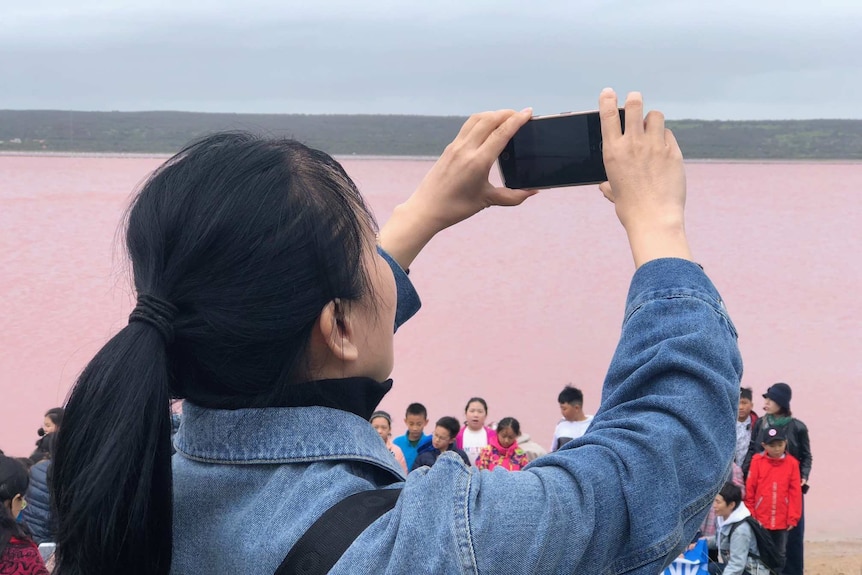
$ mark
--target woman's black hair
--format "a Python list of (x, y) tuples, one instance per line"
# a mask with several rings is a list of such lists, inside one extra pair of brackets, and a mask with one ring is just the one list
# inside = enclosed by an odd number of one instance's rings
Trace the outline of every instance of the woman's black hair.
[(15, 519), (7, 506), (17, 495), (25, 495), (29, 484), (29, 475), (27, 469), (22, 463), (11, 457), (0, 455), (0, 556), (12, 536), (21, 539), (28, 537), (29, 533)]
[(469, 407), (471, 403), (477, 402), (482, 404), (487, 414), (488, 410), (488, 406), (486, 402), (483, 398), (479, 397), (473, 397), (468, 400), (468, 401), (465, 407), (465, 414)]
[(499, 421), (497, 425), (496, 430), (498, 433), (501, 429), (510, 428), (515, 433), (516, 437), (521, 435), (520, 429), (520, 425), (517, 419), (510, 417), (504, 417)]
[(718, 494), (722, 497), (727, 505), (734, 504), (734, 510), (739, 507), (739, 506), (742, 501), (742, 491), (740, 487), (728, 481), (721, 489)]
[(56, 407), (48, 410), (44, 415), (44, 417), (48, 417), (54, 424), (56, 427), (61, 427), (65, 409), (61, 407)]
[(172, 529), (171, 420), (169, 407), (172, 398), (183, 398), (205, 407), (229, 409), (280, 405), (286, 385), (305, 381), (312, 369), (305, 356), (309, 338), (324, 306), (336, 299), (356, 303), (370, 292), (369, 276), (362, 257), (373, 248), (375, 223), (360, 194), (341, 166), (326, 154), (291, 140), (266, 140), (244, 133), (219, 133), (192, 144), (164, 163), (144, 184), (128, 213), (126, 239), (138, 301), (164, 302), (177, 311), (166, 325), (132, 321), (108, 342), (82, 372), (69, 398), (53, 464), (52, 495), (59, 519), (56, 574), (75, 575), (99, 573), (168, 574), (171, 563)]

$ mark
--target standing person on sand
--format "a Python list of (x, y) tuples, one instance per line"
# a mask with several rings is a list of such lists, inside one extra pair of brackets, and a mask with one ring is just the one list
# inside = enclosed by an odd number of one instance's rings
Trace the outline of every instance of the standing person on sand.
[[(362, 531), (329, 569), (331, 574), (459, 573), (656, 575), (684, 549), (698, 528), (734, 452), (734, 424), (742, 366), (735, 330), (718, 292), (691, 254), (685, 231), (685, 168), (679, 147), (658, 111), (645, 116), (640, 93), (628, 95), (623, 133), (616, 94), (608, 88), (599, 98), (604, 161), (609, 179), (598, 188), (612, 203), (629, 243), (634, 265), (619, 340), (604, 382), (603, 398), (588, 433), (516, 473), (477, 471), (454, 456), (441, 456), (433, 467), (418, 469), (406, 477), (367, 420), (391, 385), (394, 329), (419, 307), (408, 274), (434, 273), (412, 264), (434, 235), (490, 206), (520, 204), (532, 193), (493, 187), (488, 174), (507, 142), (529, 119), (530, 111), (501, 110), (471, 116), (408, 201), (397, 207), (379, 234), (359, 192), (339, 164), (327, 155), (294, 142), (230, 133), (209, 136), (172, 157), (144, 184), (127, 216), (127, 238), (138, 303), (129, 320), (82, 372), (70, 396), (54, 464), (52, 495), (60, 518), (56, 575), (273, 574), (300, 538), (330, 507), (362, 492), (396, 489), (395, 505)], [(170, 456), (170, 398), (185, 398), (173, 461)], [(566, 334), (549, 325), (548, 338)]]
[(801, 515), (795, 527), (787, 533), (786, 550), (786, 560), (782, 575), (804, 575), (804, 537), (805, 515), (804, 496), (808, 489), (808, 481), (811, 470), (813, 459), (810, 447), (809, 431), (806, 425), (792, 415), (791, 407), (792, 387), (786, 383), (780, 382), (771, 385), (764, 395), (764, 415), (758, 419), (752, 430), (750, 447), (743, 468), (744, 475), (748, 477), (753, 456), (757, 453), (763, 452), (768, 430), (777, 428), (781, 429), (786, 441), (786, 452), (795, 458), (798, 462), (800, 474), (800, 483), (803, 496)]
[(795, 458), (786, 452), (787, 443), (784, 428), (770, 428), (764, 433), (763, 452), (753, 455), (746, 485), (745, 502), (752, 514), (771, 536), (780, 554), (780, 564), (778, 568), (783, 570), (786, 560), (786, 551), (788, 536), (797, 526), (801, 515), (802, 503), (799, 464)]

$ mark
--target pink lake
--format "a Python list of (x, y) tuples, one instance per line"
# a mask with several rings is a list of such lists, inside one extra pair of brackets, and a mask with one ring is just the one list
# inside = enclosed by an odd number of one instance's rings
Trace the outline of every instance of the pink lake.
[[(432, 420), (444, 415), (461, 416), (466, 399), (476, 394), (489, 400), (491, 420), (513, 415), (538, 442), (549, 445), (559, 414), (555, 396), (567, 382), (584, 389), (588, 413), (596, 410), (604, 374), (618, 337), (627, 285), (633, 269), (624, 234), (610, 205), (594, 187), (543, 192), (518, 209), (494, 209), (440, 235), (413, 264), (411, 276), (423, 298), (424, 308), (396, 337), (395, 387), (381, 405), (399, 419), (408, 402), (424, 402)], [(810, 427), (814, 464), (805, 508), (808, 539), (857, 538), (862, 531), (862, 501), (853, 487), (862, 475), (862, 454), (858, 417), (862, 402), (862, 320), (860, 250), (862, 243), (862, 164), (794, 163), (689, 163), (688, 230), (695, 255), (722, 292), (739, 332), (745, 367), (743, 384), (762, 394), (771, 383), (784, 380), (794, 387), (793, 412)], [(118, 226), (133, 190), (161, 160), (152, 158), (0, 156), (0, 449), (15, 455), (29, 455), (45, 410), (62, 403), (78, 372), (107, 339), (124, 324), (133, 302)], [(406, 198), (432, 163), (420, 160), (344, 159), (344, 163), (383, 222), (398, 202)]]

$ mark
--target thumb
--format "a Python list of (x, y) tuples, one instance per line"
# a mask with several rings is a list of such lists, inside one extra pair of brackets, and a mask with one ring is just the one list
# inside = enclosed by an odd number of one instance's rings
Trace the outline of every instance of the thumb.
[(526, 199), (539, 193), (539, 190), (513, 189), (502, 187), (495, 187), (488, 196), (489, 201), (489, 205), (506, 206), (517, 206), (524, 202)]

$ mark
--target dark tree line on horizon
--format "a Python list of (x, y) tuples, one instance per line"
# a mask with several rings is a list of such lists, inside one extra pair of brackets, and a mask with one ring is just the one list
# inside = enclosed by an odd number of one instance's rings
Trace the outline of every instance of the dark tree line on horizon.
[[(459, 117), (377, 115), (218, 114), (183, 112), (98, 112), (19, 110), (0, 110), (0, 151), (90, 152), (111, 153), (173, 153), (192, 140), (214, 131), (241, 130), (278, 137), (290, 137), (336, 155), (438, 156), (457, 133), (465, 118)], [(687, 159), (759, 159), (862, 160), (862, 120), (715, 121), (680, 120), (667, 122), (674, 131)]]

